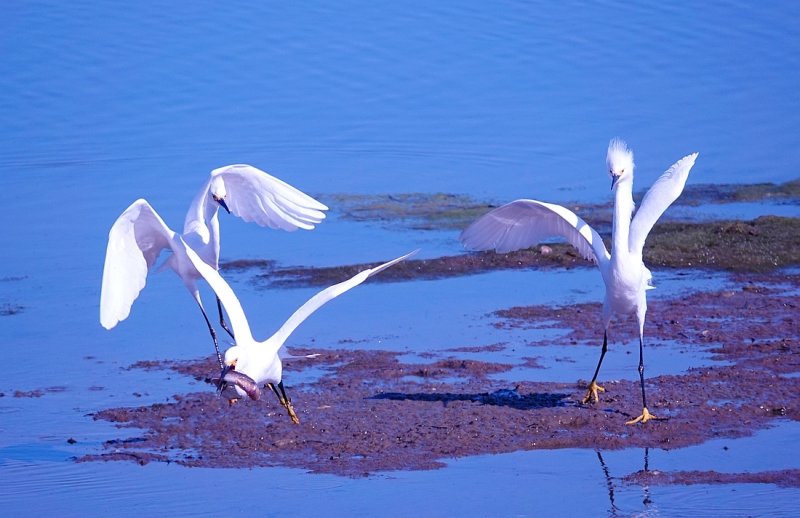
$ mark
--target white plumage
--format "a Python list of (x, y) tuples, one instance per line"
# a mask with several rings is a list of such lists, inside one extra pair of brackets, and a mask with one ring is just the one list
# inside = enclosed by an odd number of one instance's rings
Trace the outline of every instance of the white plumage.
[(560, 236), (574, 246), (583, 257), (597, 263), (606, 288), (603, 310), (604, 341), (600, 360), (584, 401), (598, 400), (597, 392), (604, 389), (595, 383), (607, 346), (607, 331), (612, 315), (635, 312), (638, 320), (640, 343), (640, 362), (639, 367), (643, 404), (643, 414), (630, 422), (645, 422), (653, 417), (647, 410), (644, 386), (643, 347), (643, 332), (646, 310), (646, 291), (651, 288), (651, 274), (642, 262), (642, 251), (648, 234), (659, 217), (681, 193), (698, 154), (694, 153), (682, 158), (661, 175), (646, 194), (636, 215), (631, 219), (634, 209), (632, 194), (634, 165), (633, 154), (622, 140), (612, 139), (608, 147), (607, 160), (615, 197), (611, 254), (606, 248), (597, 232), (573, 212), (561, 206), (528, 199), (517, 200), (493, 210), (477, 220), (461, 233), (460, 239), (466, 248), (474, 250), (493, 250), (503, 253), (530, 247), (549, 237)]
[[(292, 231), (299, 228), (311, 229), (325, 218), (327, 207), (295, 188), (257, 168), (247, 165), (232, 165), (213, 170), (191, 205), (185, 218), (183, 235), (179, 236), (171, 230), (148, 202), (140, 199), (131, 204), (117, 219), (110, 230), (103, 275), (100, 305), (100, 322), (103, 327), (110, 329), (129, 316), (132, 304), (146, 284), (147, 273), (165, 248), (173, 253), (164, 264), (179, 276), (201, 309), (213, 339), (218, 358), (221, 363), (216, 335), (203, 307), (197, 286), (200, 275), (187, 257), (179, 238), (186, 242), (206, 264), (217, 270), (220, 250), (220, 236), (218, 212), (220, 206), (247, 221), (271, 228)], [(220, 309), (220, 323), (227, 329)]]
[[(262, 342), (253, 338), (245, 313), (237, 297), (228, 284), (215, 269), (206, 264), (188, 245), (185, 249), (187, 257), (198, 271), (214, 290), (228, 314), (236, 338), (237, 344), (226, 351), (224, 361), (226, 366), (220, 378), (225, 380), (228, 369), (232, 369), (251, 378), (258, 386), (265, 384), (274, 391), (294, 422), (299, 422), (291, 404), (291, 400), (286, 396), (282, 381), (282, 363), (278, 352), (292, 332), (315, 311), (328, 302), (362, 283), (370, 277), (415, 254), (416, 250), (373, 268), (362, 271), (346, 281), (327, 288), (316, 294), (292, 314), (286, 322), (270, 337)], [(249, 395), (252, 391), (243, 389), (237, 385), (236, 390), (240, 396)]]

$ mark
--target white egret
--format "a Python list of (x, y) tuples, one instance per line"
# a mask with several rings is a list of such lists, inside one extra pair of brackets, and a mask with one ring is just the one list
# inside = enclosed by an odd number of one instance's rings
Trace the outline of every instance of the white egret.
[(253, 338), (246, 316), (238, 299), (228, 284), (215, 269), (208, 266), (188, 245), (185, 252), (187, 257), (212, 288), (226, 310), (236, 338), (236, 345), (226, 350), (224, 358), (225, 365), (220, 377), (220, 384), (224, 381), (234, 384), (238, 395), (258, 399), (260, 394), (259, 386), (266, 385), (274, 392), (294, 423), (300, 424), (290, 399), (286, 394), (282, 380), (282, 362), (278, 352), (292, 332), (313, 313), (326, 303), (362, 283), (370, 277), (415, 254), (416, 250), (373, 268), (362, 271), (346, 281), (329, 287), (316, 294), (291, 315), (287, 321), (270, 337), (262, 342)]
[(602, 314), (604, 336), (600, 359), (583, 402), (598, 401), (598, 392), (605, 391), (596, 381), (607, 347), (607, 331), (613, 314), (635, 313), (638, 321), (640, 353), (638, 372), (640, 376), (643, 407), (642, 414), (628, 423), (645, 422), (656, 417), (648, 412), (644, 383), (643, 334), (646, 310), (646, 291), (652, 288), (650, 271), (643, 265), (642, 252), (646, 238), (656, 221), (681, 193), (698, 153), (689, 154), (674, 164), (659, 177), (643, 198), (641, 205), (633, 218), (634, 204), (632, 196), (634, 163), (632, 152), (621, 139), (612, 139), (607, 150), (607, 163), (615, 197), (612, 234), (612, 252), (608, 252), (599, 234), (570, 210), (561, 206), (528, 199), (520, 199), (495, 209), (478, 219), (462, 232), (460, 239), (467, 248), (475, 250), (495, 250), (502, 253), (534, 246), (546, 237), (561, 236), (575, 247), (583, 257), (597, 263), (606, 288)]
[[(254, 222), (262, 226), (290, 231), (300, 228), (309, 230), (324, 219), (327, 207), (299, 190), (255, 167), (243, 164), (236, 164), (215, 169), (195, 198), (186, 214), (182, 239), (210, 266), (217, 270), (220, 250), (220, 235), (218, 213), (219, 206), (248, 222)], [(170, 229), (147, 201), (140, 199), (129, 206), (116, 220), (109, 233), (102, 283), (100, 306), (100, 323), (107, 329), (111, 329), (128, 317), (132, 305), (145, 285), (148, 271), (163, 250), (168, 249), (174, 253), (164, 263), (163, 268), (170, 268), (180, 277), (200, 308), (212, 338), (220, 367), (222, 362), (216, 334), (203, 306), (197, 285), (200, 275), (185, 255), (184, 247), (176, 238), (177, 234)], [(221, 325), (233, 337), (225, 322), (219, 300), (217, 304)]]

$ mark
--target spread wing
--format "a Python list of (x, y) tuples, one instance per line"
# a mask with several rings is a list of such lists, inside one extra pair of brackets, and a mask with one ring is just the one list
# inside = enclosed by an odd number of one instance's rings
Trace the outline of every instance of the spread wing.
[(254, 222), (262, 226), (289, 231), (293, 231), (299, 228), (310, 230), (325, 218), (324, 212), (328, 207), (290, 185), (253, 166), (238, 163), (212, 170), (211, 177), (218, 176), (223, 179), (227, 195), (225, 200), (231, 212), (247, 222)]
[(351, 278), (338, 284), (331, 286), (316, 294), (298, 309), (292, 315), (273, 336), (270, 341), (275, 347), (280, 348), (293, 331), (306, 319), (319, 308), (331, 300), (359, 285), (372, 276), (417, 253), (417, 249), (407, 254), (373, 268), (362, 271)]
[(641, 254), (646, 239), (653, 226), (666, 209), (678, 198), (682, 191), (690, 171), (695, 163), (698, 153), (693, 153), (679, 160), (657, 179), (645, 195), (631, 223), (629, 238), (629, 252)]
[(527, 199), (520, 199), (494, 209), (475, 221), (461, 233), (460, 239), (466, 248), (473, 250), (493, 250), (503, 253), (531, 247), (550, 237), (559, 236), (565, 239), (576, 248), (583, 257), (598, 264), (603, 264), (609, 261), (610, 256), (599, 234), (573, 212), (563, 206)]
[(117, 219), (110, 230), (103, 273), (100, 306), (100, 322), (103, 327), (110, 329), (129, 316), (131, 306), (145, 285), (148, 270), (155, 262), (163, 249), (171, 247), (173, 233), (147, 201), (140, 199), (129, 206)]
[[(371, 276), (415, 254), (417, 250), (371, 269), (364, 270), (348, 280), (330, 287), (318, 293), (297, 310), (266, 343), (274, 345), (276, 353), (291, 333), (309, 316), (327, 302), (362, 283)], [(253, 340), (250, 328), (241, 304), (228, 284), (215, 269), (206, 264), (190, 247), (185, 245), (187, 256), (218, 296), (227, 313), (236, 337), (246, 337)]]

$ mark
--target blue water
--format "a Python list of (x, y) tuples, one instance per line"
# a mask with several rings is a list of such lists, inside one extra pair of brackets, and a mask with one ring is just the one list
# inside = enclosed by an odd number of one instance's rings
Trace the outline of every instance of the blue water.
[[(171, 226), (180, 228), (187, 205), (210, 169), (229, 163), (250, 162), (325, 200), (330, 193), (449, 192), (499, 200), (522, 196), (556, 200), (607, 201), (609, 193), (603, 158), (609, 137), (627, 138), (636, 155), (638, 189), (648, 185), (671, 163), (693, 150), (701, 153), (689, 183), (741, 183), (790, 180), (800, 171), (800, 37), (800, 3), (667, 2), (660, 5), (613, 2), (306, 2), (55, 2), (5, 2), (0, 23), (0, 163), (5, 217), (0, 245), (0, 307), (21, 307), (21, 313), (0, 317), (7, 362), (0, 391), (0, 488), (0, 503), (7, 512), (41, 509), (70, 515), (106, 509), (129, 515), (139, 506), (163, 512), (194, 513), (225, 509), (221, 503), (170, 498), (170, 490), (154, 491), (164, 475), (200, 496), (229, 479), (228, 491), (271, 476), (269, 469), (218, 474), (166, 466), (76, 465), (64, 460), (118, 433), (85, 415), (103, 407), (162, 401), (177, 391), (198, 389), (187, 381), (119, 370), (137, 359), (192, 358), (211, 353), (206, 332), (178, 279), (169, 273), (151, 278), (128, 319), (109, 333), (96, 320), (106, 232), (119, 213), (134, 199), (145, 196)], [(409, 501), (435, 487), (434, 516), (461, 509), (514, 514), (557, 513), (564, 499), (532, 499), (534, 487), (563, 487), (573, 477), (594, 489), (566, 511), (612, 514), (595, 453), (570, 450), (463, 459), (438, 472), (397, 474), (354, 482), (287, 471), (290, 501), (303, 503), (304, 489), (315, 494), (306, 507), (260, 507), (262, 513), (313, 514), (333, 499), (337, 509), (365, 516), (384, 509), (382, 497)], [(295, 344), (334, 348), (342, 337), (366, 339), (369, 346), (414, 351), (496, 342), (484, 322), (487, 311), (525, 302), (548, 281), (554, 304), (592, 298), (600, 289), (599, 275), (578, 293), (568, 286), (585, 283), (578, 272), (516, 283), (502, 276), (361, 287), (308, 321), (293, 338)], [(340, 220), (335, 215), (313, 232), (288, 234), (266, 231), (230, 218), (223, 219), (223, 258), (264, 257), (295, 265), (326, 265), (386, 259), (421, 246), (423, 258), (456, 251), (455, 233), (401, 233)], [(252, 324), (256, 336), (266, 336), (314, 290), (258, 291), (243, 276), (230, 279), (245, 306), (270, 317)], [(746, 485), (737, 494), (763, 494), (778, 503), (773, 512), (788, 514), (798, 491)], [(464, 501), (463, 494), (493, 478), (509, 492), (499, 508), (478, 506), (474, 500), (495, 498), (497, 486)], [(667, 510), (698, 495), (697, 488), (670, 487), (653, 500)], [(747, 513), (747, 499), (729, 499), (726, 487), (708, 490), (717, 509)], [(11, 398), (12, 390), (65, 387), (35, 399)], [(625, 513), (651, 512), (635, 497)], [(384, 321), (376, 299), (392, 307), (393, 319)], [(370, 317), (354, 324), (347, 316), (361, 310)], [(113, 491), (99, 485), (97, 480), (113, 481)], [(625, 453), (626, 460), (641, 457), (639, 450)], [(70, 435), (82, 442), (67, 446)]]

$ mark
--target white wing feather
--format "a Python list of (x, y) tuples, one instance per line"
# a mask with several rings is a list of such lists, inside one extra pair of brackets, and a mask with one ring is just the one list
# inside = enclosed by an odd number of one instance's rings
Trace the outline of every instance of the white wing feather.
[(223, 179), (227, 195), (225, 200), (232, 213), (247, 222), (254, 222), (262, 226), (290, 231), (300, 228), (310, 230), (325, 218), (324, 212), (328, 207), (294, 187), (253, 166), (242, 164), (235, 164), (212, 170), (211, 177), (218, 176)]
[(534, 246), (546, 238), (557, 236), (562, 237), (575, 247), (584, 258), (599, 264), (607, 263), (610, 256), (599, 234), (573, 212), (563, 206), (527, 199), (520, 199), (494, 209), (474, 222), (461, 233), (460, 239), (466, 248), (473, 250), (495, 250), (499, 253), (505, 253)]
[[(327, 302), (362, 283), (369, 277), (415, 254), (416, 250), (405, 255), (371, 269), (365, 270), (348, 280), (330, 287), (315, 295), (295, 312), (267, 342), (275, 347), (275, 353), (280, 348), (291, 333), (309, 316)], [(190, 247), (184, 243), (186, 250), (187, 256), (218, 296), (228, 315), (232, 326), (234, 335), (240, 339), (246, 337), (253, 341), (251, 330), (243, 309), (238, 299), (228, 284), (215, 269), (206, 264)]]
[(111, 329), (119, 322), (127, 318), (133, 303), (145, 285), (148, 270), (154, 263), (163, 249), (171, 247), (172, 239), (175, 234), (149, 204), (144, 199), (139, 199), (129, 206), (117, 219), (110, 230), (103, 273), (100, 307), (100, 323), (107, 329)]
[(631, 223), (629, 238), (629, 252), (641, 255), (646, 238), (656, 222), (663, 213), (681, 194), (690, 171), (695, 163), (698, 153), (693, 153), (679, 160), (657, 179), (645, 195)]
[(224, 307), (232, 327), (234, 336), (239, 337), (242, 339), (248, 338), (252, 341), (252, 334), (246, 317), (243, 309), (236, 295), (228, 284), (215, 269), (203, 261), (192, 248), (188, 246), (184, 240), (180, 238), (182, 244), (188, 258), (197, 270), (212, 288)]
[(340, 283), (329, 287), (318, 293), (310, 299), (297, 310), (292, 315), (270, 339), (270, 342), (276, 349), (275, 353), (279, 349), (294, 330), (306, 319), (324, 304), (364, 282), (368, 278), (417, 253), (418, 249), (407, 254), (373, 268), (362, 271), (346, 281)]

